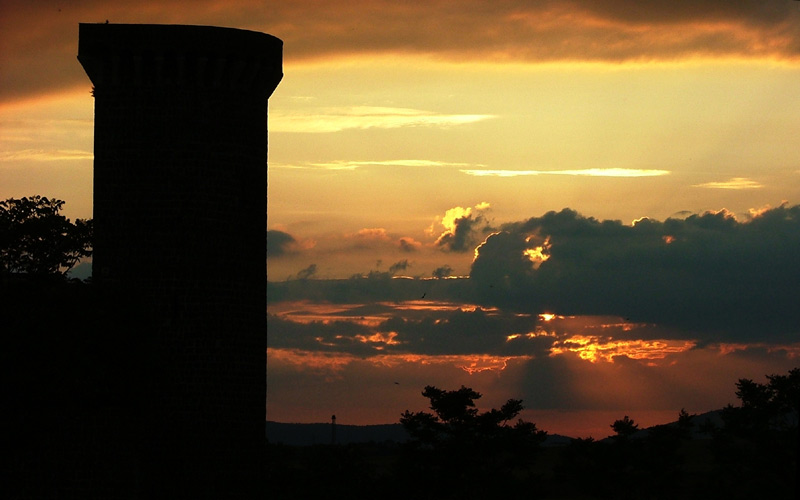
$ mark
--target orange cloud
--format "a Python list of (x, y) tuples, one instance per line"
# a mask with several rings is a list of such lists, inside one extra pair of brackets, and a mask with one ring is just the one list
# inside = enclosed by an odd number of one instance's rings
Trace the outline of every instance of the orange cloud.
[[(767, 213), (774, 208), (768, 204), (766, 206), (758, 208), (750, 208), (748, 211), (748, 215), (752, 218), (762, 217)], [(783, 200), (779, 206), (779, 208), (784, 208), (788, 206), (788, 200)]]
[[(520, 362), (530, 359), (530, 356), (451, 355), (392, 354), (388, 355), (375, 356), (365, 359), (342, 353), (322, 353), (288, 349), (269, 348), (267, 351), (268, 363), (273, 362), (292, 366), (298, 369), (334, 374), (339, 372), (352, 363), (367, 363), (376, 367), (387, 368), (404, 366), (407, 370), (415, 365), (422, 366), (429, 366), (433, 365), (457, 368), (471, 375), (489, 371), (503, 371), (512, 360)], [(382, 343), (391, 344), (395, 335), (381, 336), (376, 335), (369, 337), (359, 336), (358, 341), (366, 343)]]
[(65, 4), (51, 0), (32, 2), (6, 0), (0, 8), (0, 90), (0, 100), (88, 84), (75, 58), (79, 22), (206, 24), (237, 27), (270, 33), (284, 40), (286, 65), (337, 58), (409, 55), (456, 62), (473, 61), (503, 62), (584, 61), (615, 62), (640, 61), (669, 61), (699, 58), (732, 58), (797, 60), (800, 53), (800, 11), (794, 2), (779, 0), (734, 3), (709, 0), (692, 2), (638, 2), (633, 0), (548, 2), (509, 0), (488, 5), (483, 0), (434, 0), (422, 3), (399, 3), (386, 0), (271, 3), (268, 9), (256, 0), (201, 0), (187, 2), (177, 0), (145, 4), (136, 0), (121, 0), (111, 3), (99, 0)]
[(599, 361), (614, 362), (614, 357), (623, 356), (631, 359), (653, 361), (663, 359), (672, 354), (680, 353), (692, 348), (697, 344), (693, 341), (673, 340), (617, 340), (605, 339), (594, 336), (575, 335), (557, 344), (551, 351), (551, 355), (558, 355), (567, 352), (576, 353), (581, 359), (595, 363)]
[[(497, 2), (487, 9), (486, 4), (477, 0), (456, 3), (440, 0), (417, 5), (378, 1), (368, 3), (330, 2), (316, 5), (313, 11), (294, 5), (276, 9), (275, 19), (271, 24), (287, 42), (287, 52), (297, 57), (318, 57), (332, 53), (349, 54), (385, 52), (423, 54), (454, 60), (477, 59), (537, 61), (569, 60), (612, 61), (642, 60), (669, 60), (691, 57), (772, 57), (797, 58), (799, 11), (789, 2), (776, 1), (734, 4), (727, 2), (703, 1), (664, 5), (626, 0), (603, 2), (576, 0), (568, 2), (529, 2), (521, 0)], [(284, 23), (283, 18), (298, 18), (303, 15), (302, 22)]]

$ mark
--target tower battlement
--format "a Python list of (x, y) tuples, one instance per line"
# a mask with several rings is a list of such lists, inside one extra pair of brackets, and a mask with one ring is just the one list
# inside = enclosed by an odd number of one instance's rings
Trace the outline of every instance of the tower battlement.
[(282, 77), (282, 40), (267, 34), (237, 29), (203, 26), (104, 24), (81, 24), (78, 58), (95, 87), (102, 89), (136, 88), (181, 89), (251, 91), (269, 98)]

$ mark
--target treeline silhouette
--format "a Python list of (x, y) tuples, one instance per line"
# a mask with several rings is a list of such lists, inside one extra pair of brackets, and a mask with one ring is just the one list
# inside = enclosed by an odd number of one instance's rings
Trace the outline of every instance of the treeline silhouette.
[(92, 235), (93, 225), (91, 219), (77, 219), (74, 223), (60, 213), (65, 201), (35, 195), (30, 197), (12, 198), (0, 201), (0, 276), (7, 278), (11, 275), (65, 277), (67, 272), (81, 259), (92, 255)]
[(99, 293), (90, 282), (70, 278), (68, 271), (92, 252), (92, 220), (71, 221), (60, 213), (65, 202), (52, 198), (31, 196), (0, 201), (0, 309), (2, 340), (0, 359), (3, 383), (0, 390), (5, 418), (2, 467), (3, 479), (2, 498), (117, 498), (138, 490), (137, 452), (148, 432), (139, 412), (151, 388), (150, 360), (152, 348), (140, 334), (142, 326), (135, 314), (122, 314), (121, 298)]
[(478, 414), (474, 401), (482, 395), (465, 386), (448, 392), (428, 385), (421, 394), (430, 400), (432, 412), (403, 412), (399, 420), (409, 434), (408, 441), (338, 445), (291, 446), (268, 442), (268, 485), (280, 497), (315, 495), (346, 498), (435, 499), (508, 498), (578, 499), (749, 499), (756, 498), (789, 499), (797, 496), (798, 404), (800, 400), (800, 367), (782, 375), (769, 375), (766, 385), (742, 378), (736, 384), (740, 406), (728, 405), (719, 412), (719, 424), (708, 418), (699, 423), (682, 408), (673, 423), (643, 430), (627, 415), (609, 425), (615, 434), (606, 440), (575, 439), (565, 446), (542, 446), (546, 433), (529, 422), (514, 420), (523, 406), (520, 400), (509, 400), (503, 407)]
[[(123, 288), (100, 287), (97, 283), (70, 278), (67, 270), (92, 252), (92, 221), (70, 221), (59, 214), (63, 201), (35, 196), (0, 202), (0, 313), (3, 344), (0, 353), (3, 383), (0, 387), (6, 426), (3, 438), (2, 485), (0, 497), (14, 499), (44, 498), (89, 499), (136, 498), (177, 498), (166, 487), (180, 488), (186, 498), (210, 497), (198, 493), (198, 484), (205, 485), (190, 453), (218, 437), (197, 433), (189, 440), (177, 441), (190, 430), (171, 425), (157, 404), (174, 359), (152, 332), (159, 325), (138, 295)], [(184, 457), (181, 477), (174, 473), (176, 466), (171, 455), (157, 453), (169, 447), (173, 453)]]

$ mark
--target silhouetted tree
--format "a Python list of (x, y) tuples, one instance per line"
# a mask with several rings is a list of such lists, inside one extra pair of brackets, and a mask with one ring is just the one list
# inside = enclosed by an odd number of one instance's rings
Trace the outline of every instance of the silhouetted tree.
[(638, 431), (638, 424), (635, 424), (634, 420), (625, 415), (623, 419), (616, 420), (611, 426), (614, 431), (619, 438), (626, 438), (630, 436)]
[(496, 493), (504, 488), (519, 488), (521, 482), (530, 482), (533, 476), (530, 467), (536, 450), (546, 436), (546, 432), (537, 429), (535, 424), (517, 418), (523, 408), (521, 400), (509, 399), (501, 408), (480, 412), (474, 403), (482, 394), (463, 386), (459, 390), (448, 391), (427, 385), (421, 394), (430, 400), (430, 407), (433, 412), (411, 412), (407, 410), (401, 415), (400, 421), (411, 437), (410, 473), (431, 481), (440, 488), (434, 496), (455, 497), (468, 490), (471, 495)]
[(91, 255), (92, 220), (77, 219), (74, 223), (59, 213), (65, 202), (36, 195), (19, 199), (11, 198), (0, 201), (0, 274), (24, 273), (31, 275), (65, 275), (80, 259)]
[(523, 408), (521, 400), (510, 399), (499, 409), (493, 409), (479, 414), (474, 402), (483, 396), (474, 390), (463, 386), (459, 390), (447, 391), (431, 386), (426, 386), (422, 395), (430, 400), (430, 408), (435, 413), (421, 412), (413, 413), (407, 410), (401, 416), (400, 422), (413, 438), (424, 445), (433, 445), (446, 441), (488, 440), (508, 436), (529, 439), (540, 443), (546, 436), (546, 432), (538, 430), (535, 424), (518, 419), (512, 426), (508, 423), (516, 418)]
[(743, 494), (774, 498), (790, 498), (792, 483), (790, 477), (795, 477), (795, 497), (800, 494), (800, 487), (796, 482), (800, 475), (797, 454), (800, 444), (798, 433), (798, 412), (800, 404), (800, 368), (794, 368), (785, 375), (768, 375), (766, 384), (754, 382), (750, 379), (738, 379), (736, 394), (742, 405), (737, 407), (730, 404), (721, 411), (724, 427), (714, 431), (714, 453), (720, 465), (737, 472), (731, 483), (735, 482), (737, 490)]
[(695, 415), (688, 413), (683, 407), (679, 413), (678, 417), (677, 426), (681, 433), (682, 437), (689, 437), (693, 424), (693, 420)]
[(736, 394), (742, 403), (740, 407), (727, 406), (723, 411), (722, 417), (728, 428), (734, 432), (756, 435), (776, 431), (788, 431), (797, 428), (797, 415), (800, 410), (800, 368), (794, 368), (786, 375), (767, 375), (768, 383), (764, 384), (755, 382), (750, 379), (740, 379), (736, 384), (737, 389)]

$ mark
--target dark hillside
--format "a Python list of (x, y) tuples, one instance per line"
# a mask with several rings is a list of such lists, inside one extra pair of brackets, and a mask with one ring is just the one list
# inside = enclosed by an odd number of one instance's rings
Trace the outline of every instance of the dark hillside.
[[(310, 424), (282, 423), (266, 421), (266, 438), (270, 443), (297, 446), (307, 446), (323, 444), (331, 444), (333, 438), (331, 424), (318, 423)], [(366, 443), (403, 442), (408, 440), (408, 435), (401, 424), (389, 424), (361, 426), (336, 424), (335, 439), (336, 444), (345, 445), (355, 443)]]

